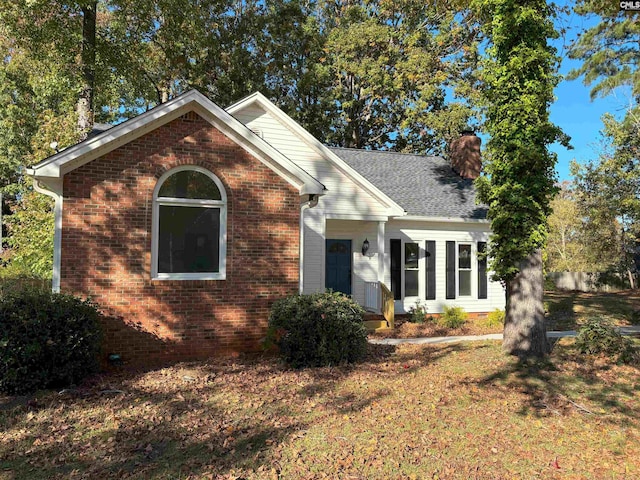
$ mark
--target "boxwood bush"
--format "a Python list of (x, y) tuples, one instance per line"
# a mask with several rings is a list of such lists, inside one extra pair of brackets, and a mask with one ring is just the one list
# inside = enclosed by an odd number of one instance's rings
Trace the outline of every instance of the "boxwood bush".
[(340, 293), (327, 292), (308, 295), (295, 295), (276, 301), (271, 310), (266, 344), (275, 344), (286, 362), (296, 368), (334, 365), (349, 362), (355, 362), (365, 357), (367, 346), (367, 333), (363, 321), (364, 311), (361, 306), (348, 297)]
[(0, 390), (9, 393), (26, 393), (41, 388), (50, 388), (66, 386), (78, 382), (98, 368), (98, 358), (101, 337), (99, 323), (100, 314), (96, 305), (89, 301), (63, 294), (56, 294), (41, 290), (28, 288), (20, 291), (12, 292), (0, 299)]

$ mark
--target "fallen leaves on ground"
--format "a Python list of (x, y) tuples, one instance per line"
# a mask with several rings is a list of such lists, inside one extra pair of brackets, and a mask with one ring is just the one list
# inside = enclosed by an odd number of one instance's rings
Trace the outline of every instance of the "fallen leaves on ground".
[(0, 479), (78, 478), (289, 479), (351, 478), (356, 479), (493, 478), (636, 478), (640, 476), (640, 386), (637, 367), (613, 365), (599, 358), (577, 357), (570, 341), (562, 340), (547, 363), (521, 364), (502, 355), (499, 342), (436, 346), (371, 346), (367, 361), (359, 365), (291, 371), (274, 358), (217, 359), (206, 362), (184, 364), (138, 373), (121, 372), (98, 377), (82, 387), (59, 392), (42, 392), (34, 397), (0, 397)]

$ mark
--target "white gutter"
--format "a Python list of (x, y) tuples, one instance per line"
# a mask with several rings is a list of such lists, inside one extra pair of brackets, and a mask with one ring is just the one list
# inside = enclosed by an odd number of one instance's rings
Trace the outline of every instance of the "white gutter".
[(316, 206), (318, 202), (318, 195), (310, 195), (308, 200), (302, 203), (300, 213), (300, 237), (299, 246), (300, 250), (299, 257), (299, 293), (302, 294), (304, 287), (304, 213), (307, 209), (312, 208)]
[(52, 288), (52, 292), (60, 292), (60, 276), (61, 254), (62, 205), (63, 200), (61, 180), (55, 183), (55, 189), (49, 189), (44, 187), (36, 177), (33, 183), (35, 191), (49, 196), (53, 198), (55, 202), (54, 213), (54, 227), (55, 225), (54, 236), (53, 265)]

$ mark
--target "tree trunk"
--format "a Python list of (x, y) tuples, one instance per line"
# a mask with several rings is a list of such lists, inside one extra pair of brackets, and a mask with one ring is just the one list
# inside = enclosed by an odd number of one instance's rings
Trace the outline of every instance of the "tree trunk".
[(630, 284), (630, 288), (633, 289), (635, 289), (635, 281), (634, 276), (630, 269), (627, 269), (627, 273)]
[(549, 352), (549, 346), (546, 335), (543, 296), (543, 285), (542, 256), (539, 249), (521, 262), (519, 274), (506, 284), (506, 304), (503, 349), (508, 354), (518, 356), (519, 358), (542, 357)]
[(82, 7), (83, 19), (82, 46), (81, 58), (83, 78), (82, 87), (77, 104), (78, 121), (77, 128), (80, 136), (80, 140), (84, 140), (93, 126), (94, 121), (93, 116), (93, 104), (95, 76), (96, 34), (96, 20), (97, 2), (92, 2)]

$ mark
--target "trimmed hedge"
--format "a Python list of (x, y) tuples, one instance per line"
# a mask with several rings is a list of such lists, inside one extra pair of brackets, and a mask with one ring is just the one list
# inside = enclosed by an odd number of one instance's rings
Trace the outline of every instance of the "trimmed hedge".
[(97, 370), (101, 336), (99, 321), (100, 314), (95, 303), (68, 295), (55, 293), (34, 289), (25, 289), (20, 291), (13, 292), (0, 299), (0, 390), (9, 393), (26, 393), (42, 388), (62, 387), (76, 383)]
[(286, 362), (295, 368), (325, 366), (358, 361), (365, 356), (367, 348), (367, 332), (363, 323), (364, 309), (349, 297), (339, 293), (328, 292), (308, 295), (296, 295), (279, 300), (272, 306), (266, 344), (275, 344)]

